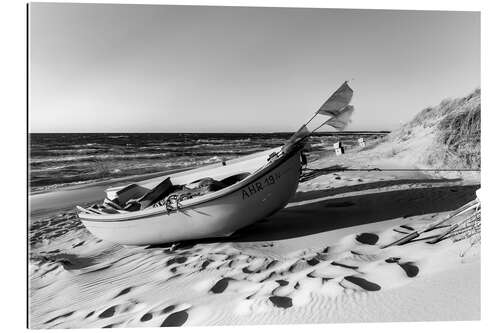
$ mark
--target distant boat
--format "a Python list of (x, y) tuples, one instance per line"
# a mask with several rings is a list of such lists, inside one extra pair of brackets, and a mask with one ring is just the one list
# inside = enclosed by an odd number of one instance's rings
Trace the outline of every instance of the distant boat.
[(106, 189), (106, 198), (102, 204), (84, 208), (78, 206), (80, 220), (89, 231), (100, 239), (122, 244), (131, 245), (157, 244), (185, 240), (227, 236), (282, 209), (295, 194), (301, 173), (301, 153), (310, 134), (320, 127), (309, 133), (306, 126), (318, 113), (332, 116), (324, 124), (328, 124), (338, 129), (344, 129), (353, 110), (348, 104), (352, 96), (352, 91), (346, 81), (325, 103), (306, 124), (301, 127), (283, 146), (228, 161), (152, 179), (125, 186)]

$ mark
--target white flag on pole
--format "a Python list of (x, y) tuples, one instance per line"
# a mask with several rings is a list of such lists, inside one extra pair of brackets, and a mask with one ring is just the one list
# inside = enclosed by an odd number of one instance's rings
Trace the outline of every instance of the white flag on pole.
[(345, 106), (342, 110), (335, 112), (329, 120), (325, 122), (325, 124), (333, 127), (339, 131), (343, 131), (351, 121), (351, 117), (353, 112), (354, 112), (354, 107), (350, 105)]

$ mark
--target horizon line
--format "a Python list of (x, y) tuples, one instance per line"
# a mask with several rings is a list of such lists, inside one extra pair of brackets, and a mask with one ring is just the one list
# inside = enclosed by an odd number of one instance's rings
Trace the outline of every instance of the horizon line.
[[(108, 132), (28, 132), (28, 134), (272, 134), (291, 133), (295, 133), (295, 131), (284, 131), (262, 132), (166, 132), (160, 132), (156, 131), (148, 132), (119, 132), (112, 131)], [(324, 134), (347, 133), (389, 133), (393, 131), (387, 130), (351, 130), (349, 131), (334, 131), (314, 132), (314, 134)]]

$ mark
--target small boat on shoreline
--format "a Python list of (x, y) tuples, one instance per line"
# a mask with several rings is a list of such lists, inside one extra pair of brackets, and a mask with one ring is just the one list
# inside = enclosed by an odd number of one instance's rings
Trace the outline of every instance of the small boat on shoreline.
[[(279, 156), (276, 149), (255, 154), (242, 159), (227, 161), (225, 165), (213, 166), (170, 175), (168, 178), (173, 185), (194, 183), (198, 179), (211, 178), (219, 182), (229, 179), (242, 179), (222, 189), (182, 200), (178, 196), (174, 199), (167, 199), (164, 205), (152, 206), (136, 211), (126, 211), (114, 213), (106, 212), (100, 213), (96, 208), (90, 209), (80, 208), (79, 218), (88, 230), (98, 238), (122, 244), (133, 245), (156, 244), (191, 239), (228, 236), (237, 230), (267, 216), (284, 207), (295, 193), (301, 171), (300, 154), (302, 146), (298, 146)], [(152, 179), (154, 180), (137, 183), (140, 188), (153, 189), (164, 180)], [(126, 187), (107, 189), (107, 198), (116, 197), (116, 193)], [(276, 154), (268, 161), (269, 155)]]
[[(338, 129), (343, 129), (347, 124), (354, 108), (349, 105), (352, 95), (352, 91), (346, 81), (323, 105), (306, 124), (301, 127), (283, 146), (228, 161), (152, 179), (124, 186), (106, 189), (106, 199), (102, 204), (85, 208), (77, 206), (79, 219), (90, 232), (100, 239), (127, 245), (137, 245), (158, 244), (185, 240), (228, 236), (240, 229), (273, 214), (284, 207), (293, 196), (297, 188), (302, 168), (302, 152), (306, 144), (308, 136), (324, 124), (328, 124)], [(306, 126), (317, 114), (330, 115), (329, 119), (310, 133)]]

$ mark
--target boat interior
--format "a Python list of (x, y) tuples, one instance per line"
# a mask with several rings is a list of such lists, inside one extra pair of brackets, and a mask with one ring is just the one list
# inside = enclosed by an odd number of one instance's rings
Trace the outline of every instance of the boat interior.
[(280, 151), (280, 147), (257, 153), (240, 158), (226, 161), (195, 169), (156, 178), (123, 186), (106, 189), (106, 197), (101, 204), (95, 204), (86, 208), (78, 207), (81, 213), (102, 215), (130, 213), (161, 206), (176, 207), (180, 201), (206, 195), (236, 185), (260, 169), (267, 166)]

